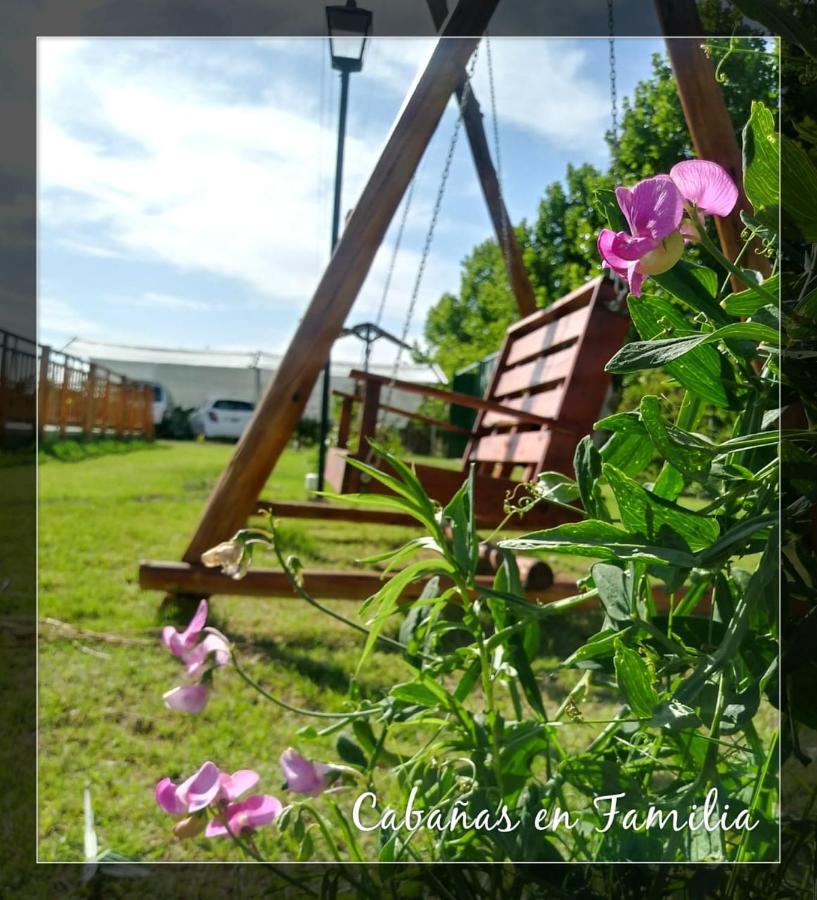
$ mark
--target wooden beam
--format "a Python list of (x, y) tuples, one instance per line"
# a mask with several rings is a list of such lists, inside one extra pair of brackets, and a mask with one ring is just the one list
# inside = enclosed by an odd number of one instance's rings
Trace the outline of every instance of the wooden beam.
[[(285, 572), (273, 569), (253, 568), (242, 579), (233, 579), (214, 569), (186, 563), (141, 561), (139, 571), (139, 584), (142, 589), (184, 594), (286, 597), (297, 597)], [(312, 597), (342, 600), (358, 600), (367, 598), (381, 589), (390, 578), (374, 571), (322, 571), (306, 570), (302, 572), (304, 590)], [(529, 600), (548, 602), (577, 594), (576, 582), (557, 582), (544, 589), (531, 592)], [(424, 587), (422, 580), (408, 586), (401, 596), (404, 601), (419, 597)], [(492, 587), (494, 575), (478, 575), (475, 580), (482, 586)]]
[(395, 212), (431, 138), (467, 62), (489, 22), (499, 0), (461, 0), (449, 17), (424, 71), (420, 75), (401, 110), (377, 162), (275, 376), (237, 446), (233, 456), (214, 489), (183, 559), (195, 562), (205, 550), (236, 532), (250, 515), (262, 489), (289, 440), (370, 267)]
[[(719, 85), (716, 80), (714, 66), (701, 47), (702, 40), (684, 36), (705, 34), (694, 0), (655, 0), (658, 17), (663, 32), (682, 108), (697, 157), (719, 163), (727, 170), (741, 192), (734, 211), (727, 217), (714, 217), (723, 253), (731, 260), (735, 260), (743, 245), (740, 235), (744, 227), (739, 215), (742, 209), (751, 214), (752, 209), (742, 189), (742, 153)], [(743, 257), (743, 264), (759, 271), (766, 277), (771, 273), (769, 259), (753, 249)], [(732, 281), (737, 290), (742, 286)]]
[[(508, 274), (513, 294), (521, 317), (529, 315), (537, 309), (534, 292), (522, 257), (522, 253), (502, 195), (498, 175), (493, 163), (483, 125), (483, 117), (471, 83), (463, 110), (463, 122), (477, 173), (495, 231), (499, 245)], [(435, 27), (439, 31), (444, 23), (447, 12), (446, 0), (427, 0)], [(463, 96), (465, 92), (465, 74), (454, 90), (458, 103), (462, 106)]]
[(319, 501), (271, 501), (259, 500), (256, 505), (258, 510), (269, 511), (273, 516), (288, 519), (319, 519), (323, 521), (350, 521), (362, 523), (390, 525), (419, 528), (418, 522), (408, 514), (387, 510), (345, 506)]
[(494, 401), (467, 395), (432, 386), (422, 385), (352, 369), (349, 377), (369, 383), (378, 382), (383, 385), (392, 385), (398, 390), (442, 399), (451, 404), (462, 406), (480, 411), (495, 412), (516, 420), (571, 434), (578, 434), (580, 430), (573, 426), (564, 424), (553, 418), (541, 416)]
[[(471, 430), (460, 427), (449, 422), (424, 415), (416, 411), (411, 411), (389, 405), (380, 404), (378, 409), (409, 419), (417, 420), (441, 429), (467, 436), (472, 434)], [(347, 403), (357, 402), (361, 398), (333, 388), (332, 394), (344, 400), (341, 413), (341, 423), (338, 429), (338, 447), (345, 448), (348, 437), (348, 427), (345, 433), (343, 429), (344, 419), (344, 412)]]

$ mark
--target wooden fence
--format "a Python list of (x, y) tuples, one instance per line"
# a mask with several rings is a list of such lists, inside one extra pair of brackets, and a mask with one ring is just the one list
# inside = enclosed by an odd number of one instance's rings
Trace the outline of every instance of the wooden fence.
[(40, 438), (82, 434), (86, 437), (116, 436), (153, 438), (153, 386), (132, 382), (122, 375), (7, 332), (0, 331), (0, 438), (4, 443), (11, 430), (37, 429)]

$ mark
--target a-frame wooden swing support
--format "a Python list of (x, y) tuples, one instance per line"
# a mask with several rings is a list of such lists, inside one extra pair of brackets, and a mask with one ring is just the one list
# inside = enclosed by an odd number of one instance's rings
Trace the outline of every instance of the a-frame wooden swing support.
[[(201, 553), (238, 531), (258, 509), (260, 493), (288, 443), (394, 215), (453, 92), (461, 101), (466, 78), (465, 68), (500, 0), (461, 0), (447, 18), (445, 0), (427, 0), (440, 36), (425, 68), (413, 86), (277, 372), (213, 492), (181, 563), (143, 562), (140, 567), (141, 588), (187, 594), (230, 594), (292, 596), (288, 578), (282, 571), (254, 570), (239, 582), (199, 564)], [(702, 33), (694, 0), (655, 0), (693, 143), (701, 156), (721, 162), (740, 184), (740, 153), (711, 64), (698, 46), (669, 36)], [(535, 310), (534, 296), (502, 198), (498, 177), (492, 164), (478, 103), (470, 90), (461, 112), (479, 179), (509, 274), (512, 289), (522, 318)], [(378, 588), (376, 573), (334, 572), (304, 573), (304, 588), (314, 594), (342, 599), (363, 597)], [(729, 218), (718, 222), (722, 247), (732, 256), (741, 227), (738, 207)], [(572, 586), (553, 586), (547, 600), (573, 591)], [(328, 506), (321, 515), (326, 518), (338, 518)], [(422, 585), (413, 585), (407, 596), (420, 591)], [(386, 519), (397, 514), (381, 513)]]
[[(498, 177), (491, 160), (479, 105), (470, 89), (462, 105), (468, 61), (484, 33), (499, 0), (460, 0), (447, 18), (442, 0), (428, 2), (440, 35), (430, 57), (405, 100), (376, 165), (353, 210), (331, 258), (275, 376), (212, 493), (181, 563), (142, 562), (139, 581), (142, 588), (187, 593), (291, 595), (291, 588), (284, 572), (255, 570), (238, 582), (200, 565), (202, 552), (233, 535), (257, 511), (260, 493), (292, 435), (334, 343), (364, 281), (390, 223), (436, 129), (453, 92), (461, 103), (463, 122), (485, 199), (508, 269), (511, 286), (522, 317), (536, 311), (533, 292), (501, 193)], [(306, 574), (305, 589), (342, 598), (366, 596), (372, 589), (372, 577), (348, 572)]]

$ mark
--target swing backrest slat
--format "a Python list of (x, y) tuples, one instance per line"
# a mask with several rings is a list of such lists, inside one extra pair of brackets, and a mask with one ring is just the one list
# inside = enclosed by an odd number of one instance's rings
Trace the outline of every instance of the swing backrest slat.
[(616, 295), (614, 284), (606, 276), (599, 276), (550, 306), (523, 319), (508, 329), (485, 399), (558, 420), (560, 430), (520, 423), (495, 412), (479, 412), (464, 457), (465, 468), (475, 461), (481, 474), (530, 478), (540, 471), (554, 470), (572, 474), (573, 453), (581, 436), (589, 433), (601, 410), (610, 384), (610, 375), (604, 371), (605, 364), (622, 345), (628, 325), (628, 318), (607, 308)]

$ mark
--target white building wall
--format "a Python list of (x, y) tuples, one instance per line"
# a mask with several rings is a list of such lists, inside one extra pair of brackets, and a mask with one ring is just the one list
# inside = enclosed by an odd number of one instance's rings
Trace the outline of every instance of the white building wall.
[[(193, 365), (176, 363), (115, 359), (92, 355), (91, 361), (134, 380), (161, 384), (170, 395), (171, 405), (186, 408), (197, 408), (213, 396), (257, 402), (275, 374), (275, 370), (267, 368), (254, 369), (222, 366)], [(416, 410), (422, 401), (421, 395), (396, 390), (392, 392), (389, 405), (412, 411)], [(320, 415), (322, 381), (320, 377), (305, 409), (303, 416), (318, 419)], [(331, 388), (351, 393), (355, 383), (349, 378), (333, 374), (330, 381)], [(382, 421), (406, 423), (406, 418), (387, 416)]]

